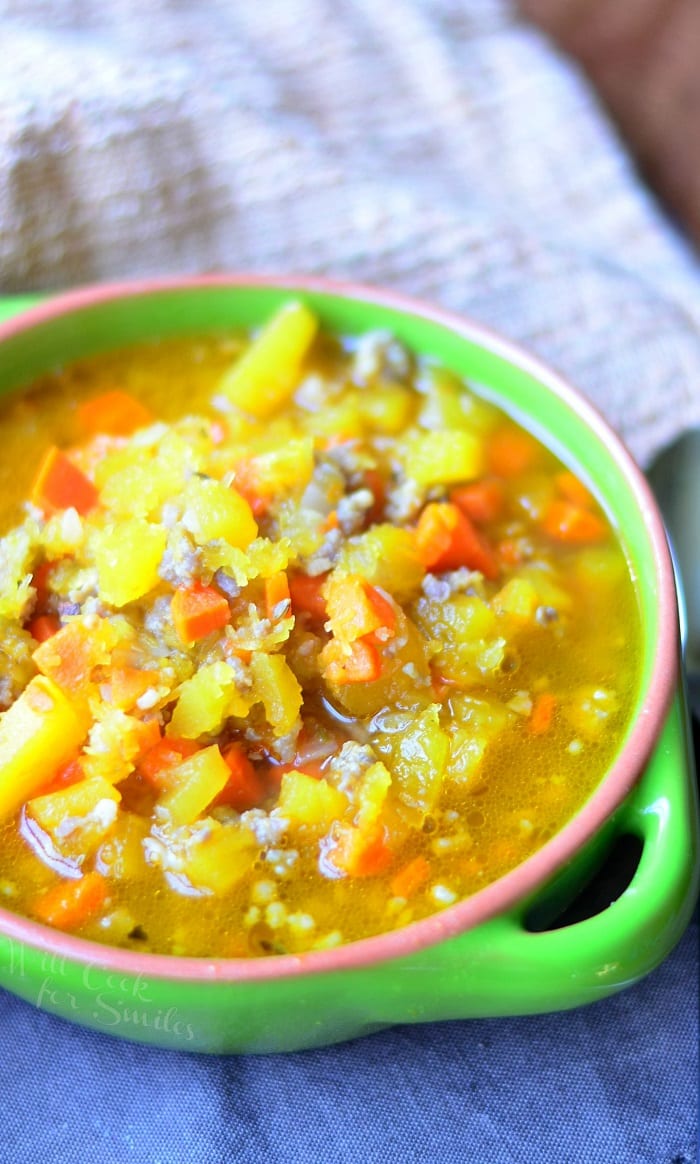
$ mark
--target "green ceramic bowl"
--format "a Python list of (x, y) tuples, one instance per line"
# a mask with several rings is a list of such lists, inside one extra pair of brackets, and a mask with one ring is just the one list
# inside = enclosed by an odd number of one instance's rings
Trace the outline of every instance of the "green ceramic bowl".
[[(328, 1044), (396, 1023), (530, 1013), (572, 1007), (598, 999), (642, 977), (670, 951), (688, 922), (697, 889), (697, 811), (678, 658), (678, 616), (671, 564), (660, 517), (642, 475), (601, 417), (549, 368), (478, 325), (386, 292), (304, 278), (274, 279), (240, 276), (90, 288), (28, 306), (26, 301), (5, 301), (0, 329), (0, 392), (26, 384), (49, 366), (153, 336), (261, 324), (290, 293), (307, 299), (326, 327), (348, 334), (380, 327), (482, 386), (593, 485), (622, 535), (637, 582), (644, 627), (643, 679), (635, 714), (607, 776), (572, 821), (526, 862), (471, 898), (401, 930), (327, 951), (257, 960), (180, 959), (101, 947), (0, 910), (0, 984), (47, 1011), (119, 1036), (167, 1047), (212, 1052), (280, 1051)], [(622, 852), (625, 843), (635, 857), (615, 900), (584, 920), (561, 924), (561, 914), (610, 855)]]

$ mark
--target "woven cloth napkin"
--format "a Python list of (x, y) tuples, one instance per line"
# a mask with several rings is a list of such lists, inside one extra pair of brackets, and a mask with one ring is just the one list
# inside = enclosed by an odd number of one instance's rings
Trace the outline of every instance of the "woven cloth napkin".
[[(221, 0), (0, 0), (0, 294), (142, 275), (224, 270), (324, 273), (397, 288), (471, 315), (524, 343), (568, 375), (604, 412), (642, 464), (682, 428), (700, 421), (700, 273), (696, 258), (650, 196), (586, 83), (504, 0), (268, 0), (259, 4)], [(593, 1007), (562, 1015), (401, 1028), (336, 1048), (289, 1056), (211, 1058), (149, 1050), (69, 1026), (3, 994), (0, 1068), (3, 1104), (0, 1158), (10, 1164), (97, 1161), (102, 1164), (411, 1162), (502, 1164), (692, 1164), (697, 1158), (697, 929), (692, 926), (670, 958), (642, 984)]]

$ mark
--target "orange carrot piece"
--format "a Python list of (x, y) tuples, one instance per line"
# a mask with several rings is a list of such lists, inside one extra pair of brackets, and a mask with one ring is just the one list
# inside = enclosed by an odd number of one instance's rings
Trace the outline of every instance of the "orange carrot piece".
[(77, 621), (70, 621), (39, 645), (33, 653), (33, 660), (41, 673), (48, 676), (64, 689), (73, 692), (80, 691), (90, 681), (91, 673), (97, 658), (91, 633), (85, 625)]
[(33, 912), (40, 921), (63, 930), (72, 930), (78, 928), (101, 910), (107, 895), (107, 880), (95, 870), (76, 880), (64, 880), (50, 889), (35, 903)]
[(326, 601), (322, 593), (322, 589), (328, 575), (324, 574), (312, 577), (307, 575), (298, 573), (290, 576), (288, 580), (293, 610), (295, 614), (306, 613), (315, 621), (327, 621), (328, 615)]
[(263, 517), (269, 508), (271, 496), (265, 493), (260, 482), (259, 472), (253, 458), (246, 459), (244, 458), (235, 465), (235, 476), (232, 486), (248, 503), (255, 518)]
[(326, 437), (318, 437), (316, 442), (319, 449), (323, 451), (328, 451), (343, 445), (352, 443), (356, 438), (353, 434), (339, 432)]
[(339, 520), (337, 510), (333, 509), (326, 517), (323, 522), (321, 527), (323, 532), (328, 532), (333, 529), (337, 529), (339, 525)]
[(42, 643), (53, 636), (59, 631), (61, 624), (57, 616), (49, 614), (43, 614), (32, 619), (27, 625), (27, 629), (37, 643)]
[(232, 743), (222, 750), (222, 755), (231, 772), (225, 786), (213, 801), (213, 805), (229, 805), (238, 812), (243, 812), (256, 807), (265, 799), (265, 787), (262, 779), (247, 756), (241, 743)]
[(504, 539), (497, 545), (497, 556), (504, 565), (509, 566), (516, 566), (522, 563), (523, 559), (523, 555), (516, 541), (512, 539)]
[(557, 697), (552, 692), (541, 692), (536, 696), (528, 722), (528, 730), (533, 735), (541, 735), (547, 733), (551, 728), (557, 704)]
[(408, 899), (414, 895), (429, 879), (431, 872), (431, 867), (427, 859), (422, 855), (418, 855), (410, 861), (395, 874), (390, 883), (391, 892), (396, 896)]
[(396, 633), (397, 616), (396, 609), (389, 596), (382, 590), (367, 583), (364, 583), (366, 598), (373, 610), (376, 618), (379, 619), (379, 624), (372, 633), (381, 641), (385, 641)]
[(342, 825), (336, 828), (332, 846), (325, 850), (324, 859), (340, 873), (353, 877), (364, 877), (375, 876), (385, 871), (392, 861), (393, 854), (388, 845), (383, 829), (366, 832), (355, 826)]
[(380, 677), (382, 669), (381, 657), (374, 643), (366, 639), (358, 639), (348, 646), (333, 638), (324, 648), (321, 654), (324, 678), (327, 682), (339, 686), (363, 682), (374, 682)]
[(416, 547), (421, 560), (427, 569), (439, 572), (458, 569), (462, 567), (480, 571), (486, 578), (495, 579), (499, 573), (498, 559), (490, 544), (482, 533), (476, 529), (468, 517), (453, 503), (434, 502), (428, 504), (421, 513), (416, 530)]
[(136, 667), (126, 666), (113, 666), (109, 673), (110, 693), (110, 702), (123, 710), (134, 708), (139, 698), (151, 687), (158, 685), (158, 673), (151, 670), (141, 670)]
[(36, 610), (39, 614), (44, 612), (49, 598), (49, 576), (51, 571), (56, 564), (54, 561), (44, 561), (33, 571), (31, 584), (36, 593)]
[(594, 513), (568, 501), (556, 499), (548, 506), (543, 518), (543, 529), (551, 538), (564, 543), (580, 545), (602, 542), (607, 536), (607, 529), (602, 519)]
[(230, 609), (226, 599), (216, 588), (196, 582), (189, 586), (178, 588), (175, 592), (171, 601), (171, 613), (177, 634), (184, 644), (199, 640), (224, 627), (230, 621)]
[(352, 642), (375, 633), (378, 639), (384, 641), (394, 635), (396, 627), (396, 611), (389, 597), (357, 575), (349, 575), (339, 578), (332, 578), (325, 590), (328, 618), (334, 635), (345, 642)]
[(450, 501), (457, 506), (469, 519), (480, 525), (495, 521), (501, 516), (505, 502), (505, 495), (504, 488), (501, 482), (494, 478), (483, 478), (483, 479), (453, 488), (449, 495)]
[(273, 575), (265, 580), (265, 603), (267, 618), (273, 621), (289, 615), (291, 607), (291, 599), (289, 583), (286, 573), (282, 571)]
[(572, 472), (567, 470), (557, 474), (554, 479), (558, 491), (564, 499), (584, 509), (591, 508), (594, 504), (594, 499), (592, 494), (579, 478)]
[(239, 645), (234, 640), (225, 640), (222, 644), (222, 651), (228, 657), (235, 657), (245, 664), (249, 664), (253, 656), (253, 652)]
[(536, 466), (539, 456), (539, 448), (533, 436), (523, 430), (507, 425), (496, 430), (491, 436), (487, 446), (487, 458), (490, 469), (497, 477), (512, 478), (519, 476)]
[(43, 786), (41, 790), (42, 795), (57, 791), (77, 783), (84, 778), (85, 774), (80, 757), (76, 756), (61, 767), (53, 776), (47, 785)]
[(45, 512), (50, 514), (71, 507), (75, 508), (81, 514), (85, 514), (95, 507), (99, 497), (98, 490), (90, 479), (57, 447), (53, 446), (48, 449), (41, 462), (31, 492), (31, 501)]
[(92, 436), (102, 433), (117, 436), (128, 436), (137, 429), (152, 424), (153, 417), (149, 410), (139, 401), (127, 393), (120, 390), (112, 390), (86, 401), (78, 407), (77, 413), (79, 421), (84, 430)]
[(385, 871), (392, 861), (393, 854), (382, 834), (377, 834), (362, 845), (353, 862), (352, 875), (359, 877), (375, 876)]
[(158, 791), (167, 790), (171, 785), (171, 773), (182, 761), (200, 750), (199, 745), (192, 740), (166, 737), (161, 739), (145, 752), (137, 762), (137, 770), (144, 780)]
[(162, 737), (162, 730), (158, 720), (154, 718), (146, 720), (138, 721), (138, 728), (134, 729), (136, 739), (139, 746), (139, 756), (144, 755), (159, 743)]

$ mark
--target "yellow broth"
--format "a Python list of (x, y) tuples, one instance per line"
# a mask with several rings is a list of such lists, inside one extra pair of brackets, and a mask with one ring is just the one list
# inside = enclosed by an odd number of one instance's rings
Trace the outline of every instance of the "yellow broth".
[[(291, 357), (272, 326), (261, 334), (264, 352), (241, 371), (241, 353), (260, 352), (261, 336), (164, 340), (81, 361), (47, 376), (5, 404), (0, 472), (0, 866), (2, 901), (16, 911), (110, 945), (182, 955), (246, 957), (326, 948), (408, 924), (470, 895), (524, 860), (567, 822), (600, 782), (626, 730), (639, 676), (640, 615), (622, 545), (598, 504), (553, 455), (472, 388), (381, 334), (350, 341), (316, 333), (312, 321)], [(153, 416), (132, 434), (86, 432), (83, 405), (114, 390), (138, 399)], [(57, 506), (53, 481), (37, 486), (38, 465), (48, 446), (58, 446), (94, 490), (96, 502)], [(180, 612), (194, 592), (214, 603), (203, 624)], [(38, 723), (39, 761), (14, 732), (17, 723)]]

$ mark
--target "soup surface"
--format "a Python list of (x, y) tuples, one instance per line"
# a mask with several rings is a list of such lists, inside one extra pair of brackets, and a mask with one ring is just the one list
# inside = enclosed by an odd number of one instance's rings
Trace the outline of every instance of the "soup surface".
[(323, 334), (306, 306), (290, 302), (259, 333), (159, 341), (82, 361), (48, 376), (4, 405), (0, 568), (0, 901), (20, 913), (100, 942), (174, 955), (248, 957), (326, 948), (405, 925), (473, 893), (526, 858), (571, 817), (599, 783), (627, 723), (638, 684), (640, 627), (634, 588), (618, 538), (589, 490), (528, 432), (450, 373), (379, 332), (348, 340)]

